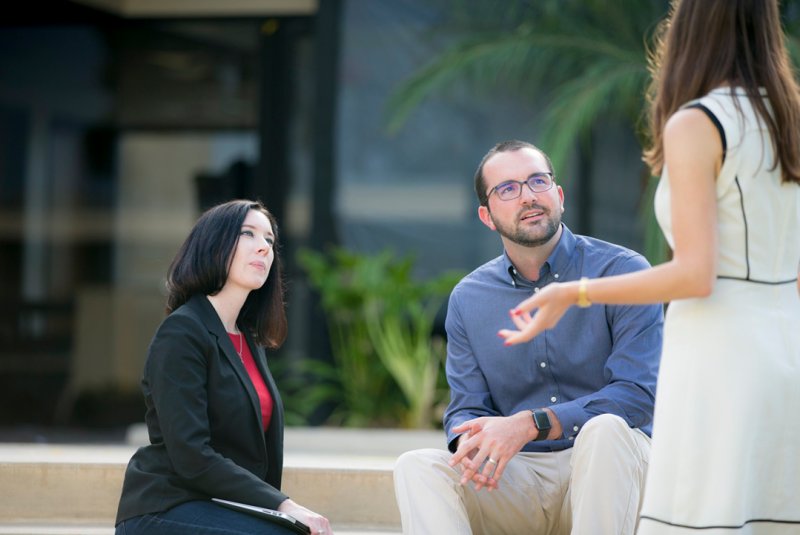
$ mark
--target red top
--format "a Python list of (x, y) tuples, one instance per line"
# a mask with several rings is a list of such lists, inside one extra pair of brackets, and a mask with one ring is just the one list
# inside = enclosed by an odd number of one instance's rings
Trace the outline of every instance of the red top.
[(270, 423), (273, 407), (273, 400), (269, 392), (265, 382), (258, 369), (246, 340), (243, 335), (228, 333), (231, 341), (234, 347), (237, 352), (241, 351), (241, 358), (247, 372), (258, 396), (262, 414), (263, 430), (266, 431)]

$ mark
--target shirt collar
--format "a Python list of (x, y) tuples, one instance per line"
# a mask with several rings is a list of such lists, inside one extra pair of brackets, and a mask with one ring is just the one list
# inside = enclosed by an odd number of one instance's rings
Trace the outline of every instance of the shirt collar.
[[(562, 223), (562, 233), (556, 246), (540, 269), (539, 277), (539, 281), (545, 284), (553, 280), (557, 281), (566, 270), (571, 262), (576, 245), (576, 238), (566, 225)], [(512, 285), (529, 285), (533, 284), (517, 272), (506, 251), (503, 252), (503, 266), (510, 279)]]

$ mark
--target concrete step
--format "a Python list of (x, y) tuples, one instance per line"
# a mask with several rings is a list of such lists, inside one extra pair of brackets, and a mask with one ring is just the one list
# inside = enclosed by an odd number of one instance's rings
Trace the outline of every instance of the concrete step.
[[(283, 490), (298, 502), (328, 517), (338, 534), (380, 535), (400, 532), (400, 522), (393, 491), (392, 468), (396, 457), (404, 451), (421, 447), (445, 447), (443, 432), (298, 428), (287, 428)], [(126, 464), (138, 446), (135, 431), (129, 445), (109, 445), (0, 444), (0, 535), (56, 535), (99, 535), (113, 532), (113, 522)]]
[(0, 524), (0, 535), (114, 535), (114, 528), (106, 525), (101, 526), (89, 524), (68, 524), (64, 523), (54, 524), (13, 523), (11, 524)]
[[(15, 525), (9, 524), (0, 524), (0, 535), (114, 535), (114, 528), (106, 525), (101, 526), (88, 524), (43, 524), (24, 523)], [(401, 531), (399, 529), (390, 531), (356, 527), (340, 527), (334, 526), (335, 535), (395, 535)]]

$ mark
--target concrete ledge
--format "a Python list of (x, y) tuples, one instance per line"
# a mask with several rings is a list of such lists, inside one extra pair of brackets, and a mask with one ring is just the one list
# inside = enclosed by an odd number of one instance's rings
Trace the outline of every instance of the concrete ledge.
[(0, 524), (0, 535), (114, 535), (114, 528), (107, 525), (81, 524), (76, 523), (72, 524), (65, 524), (63, 523), (55, 524), (8, 523), (10, 524)]
[[(19, 524), (0, 524), (0, 535), (114, 535), (115, 531), (113, 527), (106, 525), (101, 526), (90, 524), (42, 524), (23, 523)], [(356, 527), (348, 527), (334, 526), (335, 535), (392, 535), (400, 533), (399, 527), (397, 530), (377, 530), (368, 528)]]
[[(6, 497), (0, 501), (0, 519), (5, 522), (58, 522), (66, 520), (84, 523), (113, 524), (126, 464), (57, 462), (38, 463), (0, 463), (0, 493)], [(399, 526), (399, 517), (394, 498), (391, 468), (316, 468), (287, 466), (284, 472), (284, 491), (297, 501), (326, 516), (335, 524), (355, 524), (379, 527)]]
[(399, 512), (396, 507), (391, 468), (385, 470), (290, 468), (284, 471), (284, 492), (296, 501), (325, 516), (335, 525), (356, 523), (367, 526), (385, 528), (400, 525)]
[[(287, 431), (283, 490), (295, 500), (328, 517), (339, 534), (381, 535), (400, 532), (400, 520), (394, 496), (392, 470), (397, 454), (419, 447), (444, 447), (445, 439), (441, 432), (293, 429)], [(103, 535), (113, 533), (113, 522), (127, 462), (136, 449), (137, 445), (84, 446), (78, 445), (0, 444), (0, 513), (0, 535), (73, 535)]]
[[(23, 523), (21, 524), (0, 524), (0, 535), (114, 535), (115, 531), (113, 527), (88, 524), (74, 524), (70, 525), (60, 524), (35, 524)], [(377, 530), (368, 528), (354, 527), (344, 527), (334, 526), (335, 535), (391, 535), (400, 533), (399, 527), (397, 530)]]

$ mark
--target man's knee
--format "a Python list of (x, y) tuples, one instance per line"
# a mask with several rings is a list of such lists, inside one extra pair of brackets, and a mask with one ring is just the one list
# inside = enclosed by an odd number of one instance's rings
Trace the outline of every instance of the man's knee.
[(620, 417), (612, 414), (603, 414), (592, 418), (586, 423), (576, 439), (574, 456), (583, 456), (587, 455), (594, 457), (598, 455), (608, 459), (620, 456), (646, 463), (649, 453), (649, 439), (640, 430), (630, 427), (627, 422)]
[(616, 436), (624, 435), (628, 434), (631, 430), (626, 421), (617, 415), (606, 413), (594, 417), (588, 420), (579, 434), (576, 440), (591, 438), (596, 439), (612, 438)]
[(440, 499), (450, 495), (450, 490), (455, 488), (454, 478), (457, 472), (447, 464), (451, 454), (445, 450), (427, 449), (407, 451), (400, 455), (394, 464), (393, 475), (396, 500), (402, 516), (404, 525), (411, 525), (415, 520), (409, 515), (418, 514), (428, 501), (435, 498), (430, 494), (432, 493)]
[(404, 453), (399, 456), (395, 463), (393, 472), (395, 480), (402, 479), (408, 480), (428, 478), (435, 471), (437, 466), (446, 465), (446, 460), (450, 453), (443, 450), (431, 449), (419, 449), (409, 451)]

